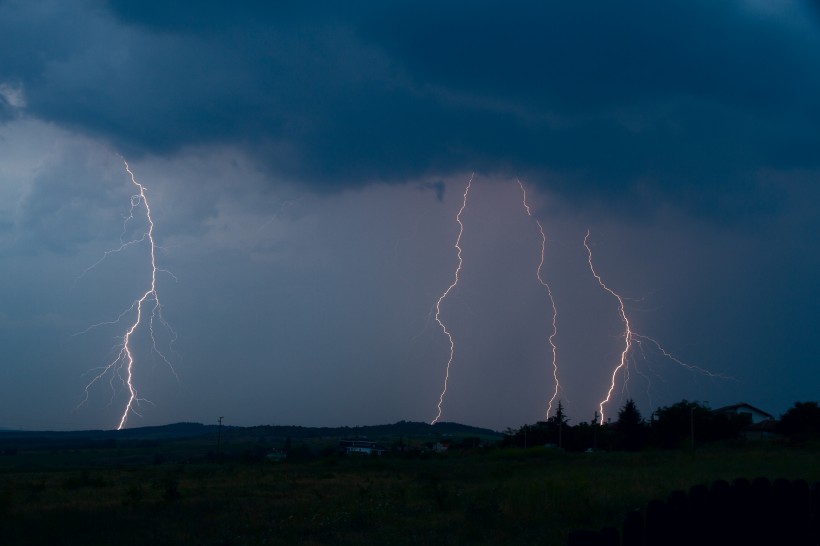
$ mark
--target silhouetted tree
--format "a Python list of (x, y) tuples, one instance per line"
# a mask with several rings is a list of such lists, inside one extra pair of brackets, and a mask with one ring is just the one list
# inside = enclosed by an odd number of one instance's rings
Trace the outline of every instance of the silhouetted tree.
[(655, 413), (655, 418), (652, 429), (654, 440), (661, 448), (675, 448), (680, 447), (690, 440), (693, 427), (697, 434), (696, 441), (702, 441), (704, 437), (705, 423), (709, 420), (711, 413), (708, 407), (700, 403), (684, 400), (667, 407), (658, 408)]
[(779, 428), (781, 433), (787, 436), (792, 440), (803, 441), (814, 439), (820, 439), (820, 407), (817, 402), (797, 402), (781, 416)]
[(534, 445), (543, 444), (546, 433), (544, 429), (546, 422), (540, 422), (533, 425), (524, 425), (517, 429), (508, 428), (501, 443), (502, 447), (509, 447), (528, 448)]
[(549, 422), (540, 421), (532, 425), (526, 425), (519, 429), (519, 437), (516, 445), (524, 447), (542, 446), (552, 441), (553, 429)]
[(643, 424), (643, 419), (633, 399), (629, 398), (618, 412), (618, 421), (619, 428), (626, 427), (631, 428), (635, 428)]
[(548, 418), (547, 422), (551, 438), (551, 442), (563, 448), (563, 438), (567, 428), (568, 421), (569, 421), (564, 412), (562, 401), (559, 399), (555, 413), (552, 417)]
[(598, 436), (599, 436), (601, 427), (597, 422), (581, 422), (574, 426), (567, 426), (564, 431), (563, 438), (563, 448), (570, 451), (585, 451), (589, 449), (597, 448), (601, 447)]
[(618, 411), (618, 418), (616, 430), (616, 447), (629, 451), (637, 451), (641, 449), (645, 446), (647, 438), (647, 432), (645, 424), (641, 415), (635, 403), (632, 399), (628, 399), (622, 408)]
[(554, 416), (548, 418), (548, 423), (565, 425), (569, 422), (565, 414), (561, 400), (559, 400)]
[(478, 448), (481, 444), (480, 438), (476, 437), (463, 437), (452, 442), (449, 449), (452, 451), (457, 450), (467, 450), (474, 449)]
[(546, 421), (540, 421), (531, 425), (524, 425), (516, 430), (509, 428), (505, 431), (501, 444), (504, 447), (527, 447), (542, 446), (549, 444), (562, 445), (570, 427), (566, 426), (569, 421), (564, 412), (562, 403), (559, 401), (555, 414)]
[(706, 404), (684, 400), (670, 406), (657, 409), (651, 429), (652, 439), (659, 447), (668, 448), (673, 448), (690, 445), (693, 430), (695, 443), (699, 443), (738, 439), (741, 429), (751, 423), (749, 416), (744, 414), (738, 415), (712, 412)]

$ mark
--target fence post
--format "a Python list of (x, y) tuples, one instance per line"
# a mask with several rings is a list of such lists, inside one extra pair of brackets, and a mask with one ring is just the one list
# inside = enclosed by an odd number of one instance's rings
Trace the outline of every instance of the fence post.
[(795, 544), (808, 545), (812, 544), (811, 539), (811, 493), (808, 484), (805, 480), (799, 479), (792, 482), (792, 493), (794, 501), (795, 521), (794, 519), (795, 531)]
[(811, 513), (810, 534), (810, 538), (813, 544), (820, 543), (820, 482), (814, 482), (811, 487), (810, 493), (811, 503)]
[(772, 527), (773, 520), (772, 515), (772, 489), (770, 481), (763, 477), (756, 477), (752, 483), (752, 498), (753, 508), (751, 521), (755, 521), (755, 526), (756, 536), (759, 541), (766, 543), (772, 543), (775, 537), (773, 536)]
[(669, 535), (668, 513), (666, 503), (661, 500), (656, 499), (649, 502), (646, 509), (645, 536), (645, 546), (668, 546), (670, 534)]
[(752, 499), (751, 482), (747, 479), (743, 478), (739, 478), (732, 481), (732, 498), (730, 510), (730, 516), (732, 524), (735, 528), (739, 543), (744, 544), (749, 544), (753, 542), (756, 535), (755, 525), (750, 525), (753, 512)]
[(601, 546), (621, 546), (621, 539), (619, 531), (614, 527), (605, 527), (600, 531), (601, 541)]
[(644, 521), (640, 511), (638, 510), (634, 510), (628, 513), (624, 521), (622, 537), (622, 546), (644, 546)]
[(692, 544), (697, 545), (703, 544), (708, 535), (707, 530), (706, 520), (708, 516), (708, 507), (707, 507), (709, 492), (705, 485), (699, 484), (691, 487), (689, 491), (689, 524), (690, 532), (689, 537)]
[(671, 491), (666, 501), (654, 499), (647, 504), (644, 516), (640, 510), (629, 511), (624, 520), (621, 537), (614, 527), (605, 527), (599, 532), (578, 530), (570, 532), (567, 546), (691, 546), (778, 544), (814, 546), (820, 545), (820, 482), (814, 482), (810, 488), (806, 480), (789, 481), (781, 478), (770, 482), (767, 478), (757, 477), (751, 482), (744, 478), (737, 478), (730, 484), (724, 480), (716, 480), (709, 488), (700, 484), (691, 487), (688, 494), (680, 490)]
[(733, 536), (733, 530), (730, 525), (731, 503), (732, 499), (731, 488), (728, 482), (724, 480), (717, 480), (712, 483), (710, 490), (708, 522), (709, 528), (709, 538), (704, 544), (724, 545), (727, 544), (736, 544), (736, 536)]
[(668, 540), (669, 546), (684, 546), (690, 543), (689, 538), (690, 533), (689, 510), (689, 501), (685, 492), (681, 490), (674, 490), (667, 496), (667, 514), (669, 527)]
[(567, 546), (601, 546), (601, 540), (600, 533), (586, 530), (574, 530), (569, 533)]

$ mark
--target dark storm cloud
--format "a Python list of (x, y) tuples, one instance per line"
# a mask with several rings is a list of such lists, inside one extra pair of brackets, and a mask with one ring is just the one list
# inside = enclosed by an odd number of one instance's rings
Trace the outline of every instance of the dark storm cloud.
[(709, 214), (765, 210), (774, 197), (758, 188), (760, 169), (817, 168), (820, 77), (818, 26), (799, 25), (797, 15), (762, 13), (738, 2), (681, 1), (612, 3), (590, 0), (575, 2), (450, 3), (416, 2), (358, 4), (354, 9), (319, 3), (249, 3), (199, 2), (194, 9), (185, 2), (85, 2), (38, 4), (7, 2), (0, 6), (0, 60), (4, 82), (24, 88), (28, 114), (105, 137), (126, 153), (172, 154), (190, 145), (228, 143), (246, 148), (282, 175), (328, 187), (380, 181), (405, 181), (421, 175), (473, 170), (521, 174), (577, 198), (610, 198), (624, 191), (647, 202), (683, 200)]
[[(110, 202), (118, 200), (127, 203), (128, 197), (127, 189), (121, 190), (119, 186), (101, 183), (99, 172), (103, 166), (83, 155), (81, 146), (64, 145), (65, 149), (59, 157), (42, 162), (25, 196), (21, 200), (16, 214), (18, 243), (15, 247), (19, 252), (34, 253), (47, 249), (52, 252), (76, 252), (79, 245), (103, 236), (91, 220), (107, 221), (114, 225), (122, 220), (127, 211), (121, 207), (112, 208)], [(85, 220), (78, 223), (78, 217)]]
[(443, 181), (439, 181), (433, 182), (424, 182), (419, 184), (418, 187), (421, 190), (430, 190), (434, 191), (436, 198), (439, 202), (443, 202), (444, 194), (446, 189), (446, 185)]

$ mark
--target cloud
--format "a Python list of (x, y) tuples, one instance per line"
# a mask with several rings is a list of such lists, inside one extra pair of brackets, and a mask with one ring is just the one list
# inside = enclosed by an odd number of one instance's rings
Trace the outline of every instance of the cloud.
[(418, 184), (418, 188), (421, 190), (430, 190), (434, 191), (436, 198), (439, 202), (443, 202), (444, 194), (446, 189), (446, 185), (443, 181), (439, 180), (434, 182), (423, 182)]
[(490, 2), (360, 4), (343, 10), (332, 4), (199, 3), (194, 10), (184, 2), (99, 3), (76, 0), (70, 3), (4, 3), (0, 8), (0, 66), (15, 89), (26, 89), (25, 102), (12, 106), (30, 115), (108, 140), (126, 155), (158, 154), (172, 156), (194, 146), (231, 146), (243, 149), (278, 176), (320, 189), (337, 189), (374, 182), (398, 182), (470, 171), (520, 175), (574, 200), (608, 202), (617, 207), (682, 202), (685, 209), (706, 201), (715, 203), (708, 215), (745, 215), (738, 196), (754, 193), (752, 210), (766, 209), (772, 196), (757, 191), (756, 175), (763, 169), (817, 169), (820, 75), (818, 25), (797, 24), (807, 17), (807, 5), (765, 16), (742, 2), (641, 1), (618, 6), (596, 0), (568, 3), (516, 1), (501, 8)]
[(26, 104), (25, 95), (22, 86), (5, 83), (0, 83), (0, 122), (14, 118), (19, 110), (25, 108)]

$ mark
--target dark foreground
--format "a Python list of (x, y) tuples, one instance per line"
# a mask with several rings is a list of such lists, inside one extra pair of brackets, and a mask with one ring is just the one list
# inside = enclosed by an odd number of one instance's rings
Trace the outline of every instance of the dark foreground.
[(324, 438), (325, 446), (289, 440), (293, 454), (312, 452), (314, 456), (271, 462), (257, 455), (269, 451), (261, 437), (234, 438), (214, 451), (213, 435), (175, 440), (146, 440), (92, 445), (74, 449), (40, 448), (7, 450), (0, 458), (0, 544), (175, 544), (243, 545), (250, 544), (566, 544), (569, 530), (620, 526), (626, 514), (676, 489), (688, 490), (694, 484), (761, 476), (811, 482), (820, 480), (817, 446), (741, 445), (705, 447), (696, 451), (660, 451), (637, 453), (564, 453), (548, 448), (517, 449), (475, 448), (440, 455), (415, 451), (374, 457), (333, 454), (334, 439)]

